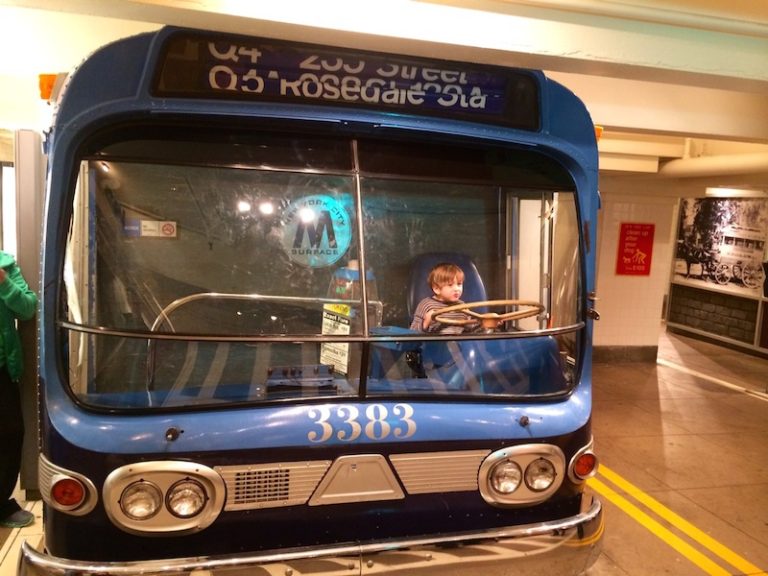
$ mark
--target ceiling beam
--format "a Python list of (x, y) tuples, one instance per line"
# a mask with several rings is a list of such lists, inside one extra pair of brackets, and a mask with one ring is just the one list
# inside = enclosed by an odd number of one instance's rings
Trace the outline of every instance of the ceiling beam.
[[(387, 51), (396, 37), (398, 50), (418, 55), (613, 77), (717, 88), (727, 85), (731, 89), (768, 93), (768, 36), (739, 34), (689, 27), (682, 24), (627, 20), (605, 11), (601, 14), (531, 7), (531, 1), (507, 2), (496, 0), (445, 0), (441, 2), (402, 0), (362, 3), (356, 0), (282, 0), (278, 2), (255, 2), (248, 0), (45, 0), (0, 0), (0, 4), (124, 19), (187, 26)], [(615, 2), (590, 2), (593, 8), (617, 6)]]
[(594, 122), (608, 129), (665, 134), (687, 135), (702, 138), (719, 138), (768, 143), (768, 93), (743, 92), (733, 89), (726, 85), (720, 88), (707, 88), (655, 82), (557, 72), (548, 72), (549, 76), (566, 86), (581, 98), (587, 105)]

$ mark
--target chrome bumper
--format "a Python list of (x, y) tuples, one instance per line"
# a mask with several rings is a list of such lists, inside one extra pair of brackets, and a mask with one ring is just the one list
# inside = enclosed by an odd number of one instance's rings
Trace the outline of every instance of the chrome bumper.
[(447, 568), (452, 576), (469, 576), (481, 573), (485, 576), (555, 575), (560, 576), (581, 574), (594, 563), (600, 553), (603, 531), (602, 508), (599, 501), (593, 500), (588, 510), (570, 518), (557, 521), (468, 533), (444, 535), (438, 537), (360, 544), (321, 549), (303, 549), (280, 553), (122, 562), (75, 561), (50, 556), (40, 552), (24, 542), (19, 563), (19, 576), (191, 576), (233, 576), (246, 568), (251, 575), (320, 576), (386, 575), (413, 576), (445, 574)]

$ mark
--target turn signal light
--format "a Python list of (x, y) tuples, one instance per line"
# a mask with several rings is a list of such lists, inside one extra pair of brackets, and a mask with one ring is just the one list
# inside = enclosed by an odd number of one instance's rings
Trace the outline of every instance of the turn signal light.
[(574, 461), (573, 472), (579, 479), (584, 480), (591, 477), (596, 473), (597, 467), (597, 458), (592, 452), (586, 452), (582, 454)]
[(79, 480), (69, 477), (64, 477), (57, 480), (53, 483), (50, 491), (52, 499), (63, 508), (68, 509), (74, 509), (81, 505), (85, 499), (86, 495), (86, 488)]

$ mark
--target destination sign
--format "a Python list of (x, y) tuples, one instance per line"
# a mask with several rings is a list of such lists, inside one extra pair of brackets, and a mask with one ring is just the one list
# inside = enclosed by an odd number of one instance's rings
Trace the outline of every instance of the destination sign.
[(539, 93), (536, 77), (524, 71), (498, 67), (419, 58), (246, 37), (180, 32), (170, 37), (165, 45), (153, 91), (155, 95), (164, 97), (228, 99), (342, 105), (439, 116), (498, 124), (529, 130), (539, 130)]

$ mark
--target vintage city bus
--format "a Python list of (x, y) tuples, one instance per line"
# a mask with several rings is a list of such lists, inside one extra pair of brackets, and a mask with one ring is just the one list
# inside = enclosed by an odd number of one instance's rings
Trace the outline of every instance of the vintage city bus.
[[(599, 555), (603, 529), (601, 506), (585, 487), (597, 464), (591, 431), (591, 345), (594, 311), (597, 151), (594, 125), (581, 100), (540, 72), (173, 28), (118, 41), (94, 53), (66, 80), (46, 142), (49, 160), (40, 321), (41, 491), (44, 501), (44, 542), (24, 544), (19, 567), (22, 575), (247, 573), (254, 574), (579, 574)], [(412, 318), (420, 301), (436, 296), (428, 274), (445, 262), (460, 267), (462, 300), (438, 311), (426, 329)]]

